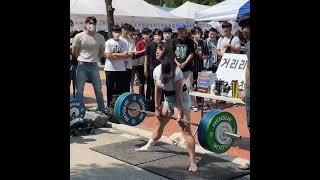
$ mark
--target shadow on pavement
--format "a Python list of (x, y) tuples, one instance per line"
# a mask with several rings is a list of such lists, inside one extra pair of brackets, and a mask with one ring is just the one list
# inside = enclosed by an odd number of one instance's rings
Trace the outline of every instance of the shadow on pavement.
[(105, 133), (112, 134), (123, 134), (123, 132), (117, 131), (112, 131), (112, 127), (110, 128), (106, 128), (102, 129), (100, 128), (96, 128), (94, 134), (96, 135)]
[(81, 144), (88, 144), (88, 142), (92, 142), (97, 140), (95, 139), (93, 139), (89, 138), (91, 139), (83, 138), (84, 137), (80, 135), (78, 136), (70, 136), (70, 144), (76, 143)]
[[(156, 180), (166, 180), (167, 178), (162, 176), (147, 172), (139, 170), (134, 167), (130, 166), (130, 167), (114, 163), (107, 164), (110, 167), (104, 167), (96, 164), (82, 165), (80, 164), (75, 166), (70, 169), (70, 180), (99, 180), (103, 179), (114, 180), (151, 180), (149, 179)], [(250, 175), (248, 178), (249, 173), (237, 172), (233, 172), (231, 177), (226, 174), (217, 174), (216, 178), (212, 178), (215, 179), (231, 180), (232, 179), (243, 179), (250, 180)], [(197, 176), (201, 179), (206, 179), (204, 175), (199, 170), (196, 174), (188, 173), (180, 173), (182, 176), (178, 179), (191, 179)], [(177, 172), (185, 172), (187, 168), (183, 167), (176, 166), (170, 167), (170, 169), (174, 169)], [(152, 167), (153, 170), (160, 171), (164, 171), (168, 169), (167, 167), (163, 168), (164, 167)], [(206, 170), (211, 170), (209, 169), (203, 169)]]
[(156, 180), (165, 180), (168, 178), (165, 178), (151, 174), (147, 172), (138, 170), (134, 167), (128, 168), (128, 166), (121, 165), (119, 164), (111, 163), (107, 165), (110, 167), (104, 167), (96, 164), (84, 165), (76, 165), (76, 167), (71, 168), (70, 171), (70, 180), (106, 180), (104, 179), (113, 180), (151, 180), (149, 179)]
[(83, 144), (88, 144), (86, 143), (96, 141), (96, 139), (90, 138), (83, 138), (85, 137), (89, 137), (94, 135), (105, 134), (103, 133), (114, 134), (122, 134), (122, 133), (117, 131), (113, 131), (107, 130), (110, 128), (106, 129), (102, 129), (99, 128), (95, 129), (94, 134), (88, 134), (85, 132), (80, 133), (80, 135), (78, 136), (74, 136), (70, 135), (70, 144), (74, 143)]

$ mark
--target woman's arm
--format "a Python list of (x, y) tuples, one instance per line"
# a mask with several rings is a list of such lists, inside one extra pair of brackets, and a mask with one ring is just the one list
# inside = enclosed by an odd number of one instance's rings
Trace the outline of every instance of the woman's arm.
[(162, 90), (161, 88), (158, 88), (156, 81), (154, 81), (155, 87), (155, 112), (157, 116), (159, 116), (161, 111), (160, 110), (160, 105), (161, 101), (160, 103), (161, 98)]

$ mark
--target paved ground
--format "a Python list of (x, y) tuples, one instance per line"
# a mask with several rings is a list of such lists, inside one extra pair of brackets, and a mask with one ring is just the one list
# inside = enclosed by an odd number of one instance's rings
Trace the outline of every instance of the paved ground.
[(71, 180), (103, 180), (107, 179), (112, 180), (126, 180), (130, 179), (135, 180), (139, 180), (143, 179), (148, 180), (152, 179), (155, 180), (163, 180), (167, 179), (157, 175), (150, 172), (115, 159), (101, 154), (93, 151), (89, 149), (91, 147), (128, 140), (128, 138), (133, 138), (125, 134), (115, 130), (105, 128), (96, 130), (96, 135), (74, 137), (70, 137), (70, 174)]
[[(84, 135), (76, 137), (70, 136), (70, 172), (71, 180), (103, 180), (107, 179), (112, 180), (133, 180), (137, 179), (142, 180), (164, 180), (168, 179), (158, 175), (140, 168), (96, 152), (89, 149), (96, 146), (114, 143), (142, 137), (149, 137), (151, 132), (137, 128), (119, 124), (112, 124), (113, 128), (103, 128), (97, 129), (94, 135)], [(219, 155), (220, 158), (239, 164), (243, 164), (247, 162), (246, 160), (224, 155)], [(197, 145), (195, 152), (211, 154)], [(171, 143), (168, 137), (164, 137), (160, 140), (167, 143)], [(250, 179), (250, 175), (240, 178), (243, 179)]]

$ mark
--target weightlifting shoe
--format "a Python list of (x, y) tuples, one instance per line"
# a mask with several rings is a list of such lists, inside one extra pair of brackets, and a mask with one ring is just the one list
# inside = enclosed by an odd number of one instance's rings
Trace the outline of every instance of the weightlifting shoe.
[(152, 147), (150, 146), (144, 145), (146, 146), (143, 146), (139, 148), (135, 149), (135, 151), (140, 152), (145, 152), (153, 150), (152, 149)]
[(140, 152), (150, 151), (153, 149), (151, 148), (155, 146), (154, 145), (158, 142), (156, 141), (152, 141), (150, 138), (148, 142), (146, 145), (145, 145), (137, 149), (134, 150)]

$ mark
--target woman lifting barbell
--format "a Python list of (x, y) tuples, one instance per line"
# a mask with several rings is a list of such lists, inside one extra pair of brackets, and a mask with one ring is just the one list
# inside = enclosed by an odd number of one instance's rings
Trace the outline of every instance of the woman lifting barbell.
[[(180, 121), (182, 118), (190, 121), (190, 98), (183, 78), (183, 74), (180, 68), (176, 67), (175, 59), (173, 48), (168, 46), (164, 47), (164, 45), (159, 45), (156, 52), (156, 56), (162, 63), (156, 67), (153, 73), (153, 77), (155, 81), (155, 114), (157, 117), (156, 125), (152, 133), (152, 137), (151, 137), (146, 145), (136, 150), (137, 151), (150, 151), (150, 150), (162, 136), (164, 128), (170, 119), (171, 118), (163, 116), (174, 116), (174, 108), (178, 109), (177, 110), (176, 115), (184, 138), (186, 142), (187, 148), (189, 155), (189, 171), (193, 172), (197, 171), (197, 165), (195, 159), (195, 140), (192, 134), (190, 124), (186, 124)], [(160, 97), (163, 92), (164, 96), (164, 100), (160, 107)], [(170, 41), (165, 44), (169, 45)]]

